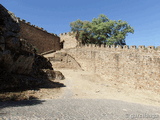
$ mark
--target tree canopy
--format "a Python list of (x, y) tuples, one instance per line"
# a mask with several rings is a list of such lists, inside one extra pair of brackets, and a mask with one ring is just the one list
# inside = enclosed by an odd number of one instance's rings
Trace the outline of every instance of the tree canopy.
[(89, 21), (84, 21), (77, 19), (79, 20), (70, 23), (71, 31), (74, 32), (79, 43), (86, 44), (104, 44), (111, 45), (115, 44), (116, 45), (126, 45), (125, 39), (128, 33), (134, 33), (134, 29), (125, 21), (120, 20), (116, 21), (117, 20), (112, 20), (108, 19), (106, 15), (101, 14), (98, 18), (93, 18), (91, 22)]

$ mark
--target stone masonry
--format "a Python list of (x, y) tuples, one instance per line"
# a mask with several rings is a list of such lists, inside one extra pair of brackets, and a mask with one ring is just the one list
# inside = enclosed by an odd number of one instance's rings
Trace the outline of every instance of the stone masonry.
[(74, 58), (79, 63), (83, 70), (92, 72), (96, 74), (98, 74), (106, 80), (111, 80), (117, 81), (117, 84), (121, 84), (125, 85), (125, 84), (138, 89), (150, 89), (159, 92), (160, 90), (160, 49), (159, 47), (155, 48), (154, 46), (150, 46), (146, 48), (144, 47), (146, 46), (139, 46), (138, 48), (135, 46), (131, 46), (129, 49), (129, 46), (124, 46), (123, 48), (120, 46), (116, 46), (118, 47), (113, 46), (109, 47), (109, 46), (104, 47), (104, 46), (101, 47), (89, 45), (90, 46), (85, 45), (87, 46), (83, 46), (71, 49), (66, 50), (66, 52)]
[(77, 46), (78, 45), (77, 42), (76, 37), (72, 34), (75, 34), (73, 32), (70, 32), (66, 33), (61, 33), (60, 36), (61, 43), (63, 43), (63, 47), (62, 48), (64, 49), (73, 48)]
[(41, 53), (52, 50), (52, 51), (56, 51), (61, 49), (60, 46), (60, 39), (57, 35), (50, 33), (49, 33), (45, 30), (42, 28), (40, 28), (34, 25), (32, 25), (28, 22), (24, 21), (26, 20), (20, 20), (19, 18), (20, 26), (20, 38), (27, 40), (27, 42), (28, 42), (34, 46), (35, 46), (36, 49), (38, 53)]
[[(73, 60), (76, 66), (80, 66), (83, 70), (92, 72), (100, 75), (106, 80), (113, 80), (117, 82), (117, 84), (130, 85), (128, 86), (133, 87), (139, 89), (150, 89), (155, 91), (160, 92), (160, 47), (155, 48), (154, 46), (148, 46), (147, 48), (144, 46), (139, 46), (138, 48), (135, 46), (123, 46), (123, 48), (120, 46), (103, 46), (99, 47), (94, 45), (78, 46), (76, 38), (74, 37), (72, 33), (66, 33), (60, 34), (60, 37), (53, 34), (47, 32), (41, 28), (31, 25), (23, 20), (20, 20), (20, 39), (21, 38), (26, 40), (33, 45), (38, 49), (38, 53), (46, 52), (51, 50), (56, 51), (64, 47), (66, 54), (61, 57), (65, 59), (60, 59), (62, 63), (66, 63), (71, 66)], [(4, 43), (8, 45), (9, 48), (17, 48), (16, 45), (20, 45), (15, 43), (14, 41), (14, 45), (9, 42), (17, 40), (10, 40), (10, 37), (7, 37), (7, 41), (4, 42), (4, 37), (0, 37), (1, 43), (0, 48), (3, 52), (5, 49)], [(9, 31), (13, 31), (12, 28), (13, 28), (8, 27)], [(60, 43), (60, 39), (63, 45), (62, 47)], [(15, 30), (14, 29), (18, 34), (19, 30)], [(4, 36), (8, 35), (7, 31)], [(15, 37), (19, 39), (19, 35)], [(2, 31), (0, 34), (4, 34)], [(17, 25), (19, 24), (14, 24)]]

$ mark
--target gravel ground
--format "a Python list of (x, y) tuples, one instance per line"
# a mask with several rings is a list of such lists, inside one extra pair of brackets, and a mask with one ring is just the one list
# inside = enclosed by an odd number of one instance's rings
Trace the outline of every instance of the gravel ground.
[(30, 101), (12, 102), (0, 102), (1, 109), (0, 112), (0, 119), (3, 120), (160, 120), (160, 107), (147, 106), (133, 103), (129, 103), (121, 101), (114, 100), (100, 99), (57, 99), (55, 100), (34, 100)]
[(39, 100), (21, 101), (17, 101), (0, 102), (0, 120), (160, 120), (160, 106), (159, 104), (160, 100), (160, 96), (151, 91), (139, 91), (129, 88), (122, 87), (124, 88), (119, 89), (119, 86), (114, 86), (114, 84), (108, 81), (102, 80), (98, 77), (84, 71), (62, 70), (62, 72), (66, 78), (64, 81), (60, 81), (67, 87), (62, 87), (59, 92), (57, 91), (58, 94), (55, 94), (56, 91), (49, 89), (42, 90), (39, 94), (41, 95), (44, 94), (43, 97), (40, 97)]

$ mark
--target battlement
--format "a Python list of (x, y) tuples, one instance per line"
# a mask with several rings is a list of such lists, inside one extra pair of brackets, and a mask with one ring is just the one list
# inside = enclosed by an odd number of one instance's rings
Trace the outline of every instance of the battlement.
[(20, 38), (25, 39), (31, 44), (35, 46), (39, 54), (40, 53), (41, 53), (52, 50), (57, 51), (55, 50), (60, 50), (60, 40), (59, 36), (58, 36), (55, 34), (47, 32), (47, 31), (40, 27), (33, 25), (29, 22), (26, 22), (25, 20), (18, 18), (18, 20), (20, 24)]
[(71, 48), (75, 48), (77, 45), (77, 40), (74, 32), (65, 32), (67, 33), (62, 33), (59, 35), (60, 37), (61, 42), (63, 42), (63, 48), (66, 49)]
[(146, 47), (143, 45), (136, 47), (138, 46), (132, 46), (124, 45), (123, 47), (119, 45), (115, 46), (115, 45), (108, 46), (110, 45), (99, 45), (91, 44), (88, 44), (84, 45), (78, 46), (78, 48), (84, 48), (96, 50), (113, 50), (111, 51), (116, 50), (114, 51), (119, 50), (129, 50), (127, 51), (131, 50), (140, 51), (146, 52), (145, 51), (147, 52), (150, 51), (156, 51), (154, 52), (159, 51), (160, 53), (160, 46), (156, 47), (154, 46), (150, 46)]
[(60, 36), (67, 36), (67, 35), (71, 36), (75, 33), (73, 32), (68, 32), (64, 33), (61, 33)]
[(113, 45), (111, 46), (103, 45), (99, 46), (99, 45), (90, 44), (88, 45), (78, 46), (78, 47), (71, 49), (66, 49), (67, 53), (73, 57), (80, 65), (83, 70), (86, 71), (92, 72), (95, 74), (99, 75), (106, 80), (116, 81), (116, 83), (118, 86), (121, 84), (136, 88), (136, 89), (140, 88), (141, 89), (147, 90), (151, 89), (158, 92), (160, 86), (159, 82), (160, 72), (160, 46), (157, 47), (153, 46), (147, 46), (149, 47), (141, 46), (118, 46)]
[(114, 45), (109, 46), (104, 44), (99, 45), (91, 44), (82, 45), (78, 45), (76, 38), (74, 35), (76, 33), (72, 32), (68, 32), (64, 33), (61, 33), (60, 35), (61, 41), (62, 41), (66, 42), (64, 44), (64, 48), (67, 49), (76, 47), (79, 48), (84, 48), (96, 50), (107, 50), (116, 51), (120, 50), (121, 51), (123, 50), (128, 51), (126, 50), (130, 51), (132, 50), (133, 52), (133, 50), (142, 52), (146, 52), (151, 51), (153, 52), (156, 51), (154, 52), (159, 51), (160, 53), (160, 46), (157, 47), (153, 46), (149, 46), (147, 47), (143, 45), (137, 46), (131, 45), (133, 46), (124, 45), (123, 47), (119, 45), (116, 46)]
[(26, 24), (37, 29), (47, 33), (48, 34), (50, 34), (58, 37), (58, 35), (56, 34), (47, 32), (44, 28), (36, 26), (37, 25), (32, 25), (31, 23), (26, 21), (26, 20), (18, 18), (19, 22), (25, 23)]

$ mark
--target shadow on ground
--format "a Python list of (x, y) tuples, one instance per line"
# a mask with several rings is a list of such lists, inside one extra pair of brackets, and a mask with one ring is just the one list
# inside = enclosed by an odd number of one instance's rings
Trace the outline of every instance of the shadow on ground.
[(2, 109), (8, 107), (13, 107), (28, 106), (32, 106), (34, 105), (41, 104), (46, 101), (44, 100), (40, 100), (37, 98), (33, 96), (32, 95), (27, 98), (24, 97), (24, 94), (21, 94), (21, 92), (29, 90), (34, 90), (32, 91), (36, 90), (36, 91), (42, 88), (51, 89), (51, 88), (55, 89), (53, 88), (58, 88), (65, 87), (65, 85), (59, 82), (55, 82), (47, 80), (45, 83), (37, 87), (28, 88), (24, 88), (10, 89), (7, 90), (7, 89), (3, 91), (0, 91), (0, 116), (6, 113), (1, 112)]
[[(37, 91), (41, 89), (41, 88), (50, 89), (54, 89), (64, 87), (66, 87), (63, 83), (57, 82), (52, 81), (47, 79), (47, 80), (44, 81), (43, 84), (41, 84), (37, 86), (31, 86), (27, 87), (23, 86), (25, 87), (22, 86), (17, 88), (13, 88), (0, 90), (0, 102), (11, 101), (19, 101), (30, 100), (34, 100), (33, 102), (36, 104), (38, 104), (42, 102), (37, 99), (39, 98), (36, 98), (34, 94), (29, 94), (28, 91), (30, 91), (30, 90), (34, 92), (35, 91)], [(32, 105), (32, 101), (31, 104), (29, 105)], [(1, 102), (0, 104), (1, 106)]]
[(38, 90), (42, 88), (47, 88), (45, 89), (49, 88), (47, 89), (53, 88), (57, 88), (66, 87), (63, 83), (57, 82), (53, 82), (49, 80), (46, 80), (44, 83), (37, 86), (32, 86), (26, 87), (24, 86), (23, 88), (23, 86), (15, 88), (12, 88), (0, 90), (0, 94), (8, 92), (20, 92), (28, 90)]
[(62, 83), (58, 82), (46, 81), (46, 83), (42, 85), (39, 86), (39, 88), (56, 88), (67, 87)]
[(0, 115), (1, 117), (1, 114), (5, 114), (1, 112), (1, 111), (3, 108), (12, 107), (20, 107), (27, 106), (31, 106), (39, 104), (43, 104), (42, 103), (46, 101), (44, 100), (40, 100), (36, 99), (34, 100), (30, 100), (16, 101), (10, 101), (0, 102)]

